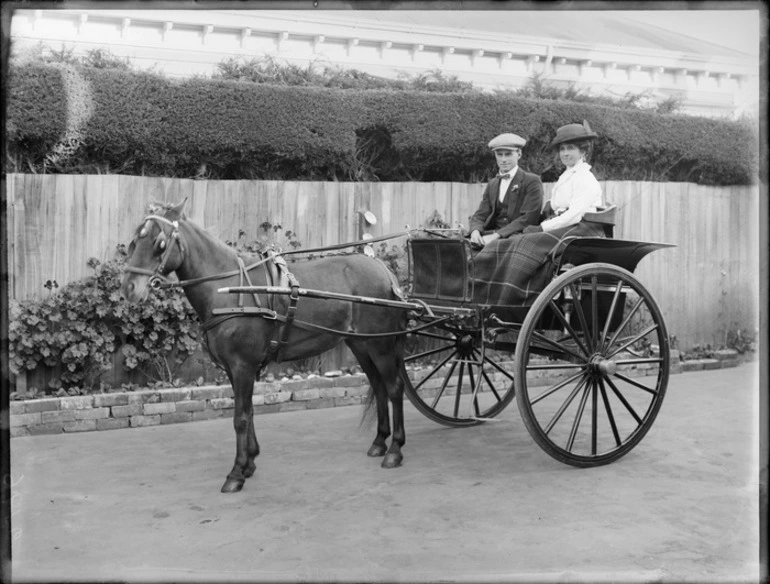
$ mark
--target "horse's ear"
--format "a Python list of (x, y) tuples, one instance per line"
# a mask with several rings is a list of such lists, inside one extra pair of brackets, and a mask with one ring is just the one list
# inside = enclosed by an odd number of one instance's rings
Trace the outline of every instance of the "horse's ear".
[(188, 197), (185, 197), (181, 202), (169, 208), (166, 217), (170, 219), (178, 219), (184, 217), (183, 211), (187, 201)]

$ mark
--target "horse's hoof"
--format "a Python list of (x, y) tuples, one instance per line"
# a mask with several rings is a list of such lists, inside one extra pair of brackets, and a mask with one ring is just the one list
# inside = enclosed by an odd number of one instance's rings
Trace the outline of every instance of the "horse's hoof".
[(388, 453), (382, 462), (381, 466), (384, 468), (395, 468), (401, 466), (403, 457), (400, 453)]
[(367, 454), (370, 457), (380, 457), (385, 455), (387, 451), (387, 447), (385, 445), (381, 445), (373, 444), (368, 451)]
[(221, 490), (222, 493), (235, 493), (240, 492), (242, 488), (245, 480), (230, 479), (229, 477), (225, 482)]

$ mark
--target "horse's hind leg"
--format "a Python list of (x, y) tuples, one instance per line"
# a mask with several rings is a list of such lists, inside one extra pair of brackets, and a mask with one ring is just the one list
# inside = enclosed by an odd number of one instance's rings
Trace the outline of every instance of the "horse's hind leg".
[(389, 399), (392, 407), (393, 427), (393, 433), (390, 446), (382, 463), (382, 468), (392, 468), (400, 466), (403, 460), (401, 449), (405, 443), (405, 428), (403, 410), (403, 380), (401, 376), (401, 353), (400, 340), (396, 339), (394, 344), (388, 342), (386, 347), (380, 346), (372, 356), (375, 365), (378, 371), (380, 380)]
[[(360, 344), (348, 342), (348, 344), (368, 378), (371, 386), (371, 391), (368, 400), (374, 399), (377, 405), (378, 429), (376, 437), (368, 452), (369, 456), (385, 456), (381, 465), (385, 468), (393, 468), (401, 465), (403, 458), (401, 449), (405, 442), (405, 432), (403, 414), (403, 382), (400, 376), (400, 360), (398, 351), (399, 347), (392, 341), (371, 341)], [(393, 413), (393, 436), (390, 447), (387, 447), (386, 440), (390, 433), (390, 419), (388, 399), (392, 405)]]
[(259, 448), (254, 427), (252, 397), (255, 374), (248, 366), (241, 366), (228, 373), (234, 392), (234, 407), (233, 422), (236, 435), (236, 456), (234, 465), (221, 489), (222, 493), (233, 493), (241, 490), (246, 479), (253, 475), (256, 468), (254, 460), (259, 453)]
[(378, 374), (377, 370), (368, 353), (363, 350), (356, 344), (352, 342), (347, 342), (349, 347), (361, 366), (369, 381), (371, 388), (366, 400), (369, 404), (374, 400), (377, 410), (377, 434), (367, 453), (371, 457), (384, 456), (388, 450), (386, 441), (390, 433), (390, 425), (387, 392)]

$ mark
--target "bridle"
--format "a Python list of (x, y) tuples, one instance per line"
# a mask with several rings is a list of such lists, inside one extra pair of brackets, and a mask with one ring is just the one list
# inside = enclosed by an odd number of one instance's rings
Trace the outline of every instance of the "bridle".
[[(172, 281), (166, 277), (166, 265), (170, 257), (175, 241), (182, 256), (182, 263), (184, 259), (185, 247), (179, 227), (179, 222), (170, 220), (158, 215), (148, 215), (144, 220), (143, 230), (147, 230), (147, 222), (153, 220), (169, 225), (172, 229), (170, 237), (171, 243), (162, 242), (164, 250), (157, 267), (153, 270), (125, 265), (124, 270), (128, 272), (146, 275), (150, 276), (149, 286), (154, 289), (178, 287), (182, 288), (203, 282), (222, 279), (239, 274), (248, 279), (248, 272), (260, 265), (266, 263), (274, 258), (274, 254), (260, 254), (261, 259), (247, 266), (243, 262), (242, 258), (238, 255), (238, 269), (226, 272), (186, 280)], [(161, 234), (165, 234), (161, 227)], [(140, 230), (140, 237), (144, 235)]]
[[(184, 261), (184, 246), (181, 240), (181, 235), (179, 229), (179, 222), (170, 220), (158, 215), (149, 215), (143, 219), (144, 225), (140, 233), (140, 237), (146, 235), (148, 221), (155, 221), (169, 225), (172, 229), (170, 236), (168, 236), (170, 243), (163, 239), (160, 244), (163, 250), (158, 264), (154, 270), (131, 266), (125, 266), (125, 271), (150, 276), (149, 285), (152, 288), (157, 289), (163, 286), (170, 286), (174, 284), (166, 276), (166, 265), (168, 262), (174, 246), (175, 242)], [(164, 230), (160, 226), (161, 234), (165, 236)]]

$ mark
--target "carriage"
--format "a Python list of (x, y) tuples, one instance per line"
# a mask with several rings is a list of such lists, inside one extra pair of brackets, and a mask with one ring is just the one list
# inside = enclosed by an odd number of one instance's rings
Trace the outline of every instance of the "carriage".
[[(164, 274), (175, 269), (194, 307), (193, 288), (206, 281), (209, 298), (215, 288), (219, 306), (210, 310), (203, 330), (222, 332), (207, 341), (214, 360), (225, 366), (236, 393), (237, 462), (222, 491), (236, 491), (254, 470), (253, 459), (259, 451), (251, 417), (251, 389), (237, 379), (247, 357), (228, 364), (229, 352), (215, 345), (240, 334), (234, 323), (266, 323), (260, 342), (250, 346), (262, 356), (255, 361), (256, 374), (270, 359), (293, 359), (328, 349), (334, 336), (345, 339), (370, 380), (378, 410), (378, 433), (368, 455), (386, 457), (382, 466), (399, 466), (404, 438), (400, 388), (419, 411), (441, 425), (465, 427), (492, 422), (515, 399), (522, 419), (533, 439), (550, 457), (572, 466), (589, 467), (611, 463), (631, 451), (651, 428), (665, 395), (670, 367), (669, 337), (659, 306), (634, 274), (637, 264), (648, 254), (671, 245), (614, 239), (614, 206), (585, 218), (601, 225), (607, 237), (569, 237), (559, 243), (542, 268), (547, 285), (527, 302), (516, 305), (479, 302), (474, 290), (483, 276), (476, 273), (477, 258), (467, 239), (451, 231), (409, 231), (407, 243), (409, 266), (406, 288), (400, 291), (391, 273), (378, 289), (371, 286), (382, 274), (369, 271), (359, 279), (350, 279), (367, 268), (363, 254), (329, 257), (330, 264), (286, 267), (280, 256), (265, 256), (249, 267), (238, 257), (239, 269), (217, 274), (185, 267), (195, 253), (192, 234), (182, 235), (179, 221), (182, 207), (163, 216), (149, 216), (143, 224), (144, 233), (155, 227), (144, 261), (129, 259), (124, 290), (136, 285), (136, 277), (146, 278), (148, 285), (175, 285), (164, 280)], [(389, 432), (388, 397), (393, 409), (393, 440), (390, 449), (384, 445)], [(234, 285), (220, 286), (223, 277)], [(264, 271), (255, 277), (254, 265)]]
[[(607, 238), (570, 238), (544, 267), (551, 279), (533, 301), (522, 306), (467, 304), (473, 297), (473, 263), (464, 240), (423, 239), (410, 241), (410, 295), (431, 304), (433, 315), (418, 312), (413, 321), (433, 321), (433, 327), (412, 334), (405, 359), (407, 374), (406, 395), (419, 411), (440, 424), (459, 427), (476, 425), (494, 419), (514, 398), (527, 429), (538, 445), (556, 460), (579, 467), (607, 464), (628, 453), (643, 437), (655, 419), (665, 394), (669, 372), (669, 337), (657, 302), (632, 273), (641, 259), (649, 253), (670, 245), (613, 239), (614, 207), (594, 214), (591, 220), (604, 223)], [(429, 282), (421, 277), (420, 264), (429, 263), (441, 267)]]

